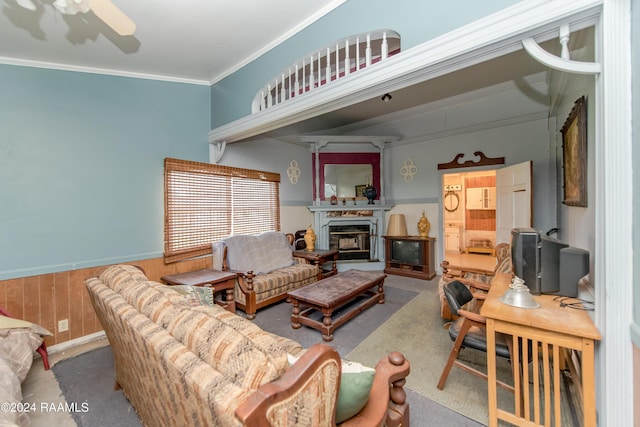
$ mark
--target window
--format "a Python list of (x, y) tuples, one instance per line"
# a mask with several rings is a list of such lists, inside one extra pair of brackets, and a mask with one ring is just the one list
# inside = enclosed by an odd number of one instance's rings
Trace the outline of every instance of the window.
[(212, 253), (212, 243), (233, 234), (257, 234), (267, 231), (276, 231), (280, 229), (279, 188), (280, 174), (167, 158), (165, 158), (165, 246), (164, 253), (165, 263)]

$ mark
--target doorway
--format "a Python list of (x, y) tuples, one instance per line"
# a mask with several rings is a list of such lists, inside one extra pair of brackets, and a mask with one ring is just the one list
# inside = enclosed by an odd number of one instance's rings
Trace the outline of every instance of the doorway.
[(470, 254), (495, 256), (496, 236), (496, 170), (484, 170), (478, 171), (443, 174), (443, 211), (444, 249), (445, 257), (458, 254)]

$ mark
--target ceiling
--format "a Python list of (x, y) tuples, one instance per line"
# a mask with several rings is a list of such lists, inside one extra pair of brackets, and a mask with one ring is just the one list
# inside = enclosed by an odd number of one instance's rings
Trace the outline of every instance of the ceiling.
[[(93, 14), (62, 15), (53, 6), (53, 0), (33, 0), (37, 10), (32, 11), (19, 7), (15, 0), (0, 0), (0, 63), (12, 64), (130, 76), (209, 85), (230, 74), (338, 6), (347, 0), (246, 0), (242, 1), (204, 0), (190, 0), (185, 8), (176, 8), (177, 3), (159, 0), (111, 1), (138, 25), (133, 36), (120, 36)], [(295, 143), (299, 134), (338, 132), (346, 134), (396, 135), (405, 140), (420, 137), (426, 127), (442, 134), (455, 127), (467, 128), (477, 122), (491, 123), (548, 112), (551, 108), (548, 93), (548, 69), (531, 58), (521, 50), (394, 92), (390, 101), (382, 102), (380, 96), (262, 135)], [(592, 30), (583, 30), (571, 36), (571, 53), (594, 43)], [(558, 43), (556, 38), (542, 44), (548, 50), (557, 53)], [(417, 129), (403, 119), (407, 115), (413, 116)], [(259, 31), (238, 31), (238, 28), (259, 28)], [(435, 110), (448, 110), (446, 114), (435, 114)], [(460, 106), (455, 113), (451, 106), (456, 103)], [(434, 120), (429, 126), (423, 125), (429, 120)], [(486, 104), (472, 105), (480, 100)]]
[[(136, 23), (136, 32), (131, 36), (120, 36), (91, 12), (64, 16), (53, 7), (53, 0), (33, 0), (37, 10), (31, 11), (20, 7), (15, 0), (0, 0), (0, 63), (42, 66), (47, 68), (78, 69), (116, 75), (140, 75), (144, 77), (209, 84), (231, 73), (344, 2), (345, 0), (246, 0), (240, 1), (218, 0), (191, 0), (184, 2), (171, 2), (164, 0), (111, 0)], [(239, 27), (252, 31), (238, 31)]]

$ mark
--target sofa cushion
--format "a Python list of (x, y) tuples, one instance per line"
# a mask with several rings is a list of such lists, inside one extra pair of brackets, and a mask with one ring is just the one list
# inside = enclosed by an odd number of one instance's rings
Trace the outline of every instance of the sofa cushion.
[(240, 235), (228, 237), (224, 241), (227, 248), (227, 260), (229, 268), (233, 270), (244, 271), (253, 271), (254, 274), (264, 274), (293, 264), (293, 251), (284, 233), (280, 232), (266, 232), (255, 236), (251, 235)]
[(253, 390), (264, 384), (276, 380), (287, 368), (286, 357), (273, 357), (256, 346), (246, 337), (233, 328), (218, 319), (213, 315), (197, 310), (187, 308), (181, 310), (177, 316), (166, 326), (168, 332), (215, 369), (223, 374), (227, 379), (243, 389), (249, 389)]
[(282, 362), (286, 358), (288, 354), (297, 354), (302, 351), (302, 346), (295, 341), (269, 332), (262, 329), (253, 322), (226, 310), (218, 306), (212, 307), (202, 306), (192, 308), (192, 310), (207, 314), (216, 318), (247, 338), (251, 343), (259, 349), (272, 357), (282, 358)]
[[(256, 301), (259, 302), (267, 299), (273, 296), (277, 296), (305, 285), (317, 281), (318, 267), (312, 264), (294, 263), (293, 265), (276, 270), (269, 273), (252, 277), (253, 289), (256, 294)], [(241, 290), (238, 283), (236, 284), (235, 295), (236, 301), (244, 304), (246, 301), (246, 296)]]

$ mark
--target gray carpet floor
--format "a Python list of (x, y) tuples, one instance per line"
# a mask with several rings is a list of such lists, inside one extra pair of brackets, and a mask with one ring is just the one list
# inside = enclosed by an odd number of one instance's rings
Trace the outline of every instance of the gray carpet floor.
[[(71, 414), (78, 426), (87, 426), (106, 425), (128, 427), (141, 425), (139, 418), (121, 391), (113, 391), (114, 378), (113, 357), (109, 347), (105, 347), (57, 363), (53, 368), (54, 373), (67, 402), (87, 402), (90, 411)], [(423, 292), (434, 293), (437, 286), (437, 280), (428, 281), (389, 275), (385, 282), (385, 304), (377, 304), (361, 313), (334, 332), (334, 340), (327, 344), (336, 348), (344, 358), (362, 344), (401, 309)], [(405, 386), (410, 409), (412, 426), (457, 426), (470, 427), (483, 425), (442, 405)], [(323, 342), (320, 332), (303, 326), (299, 329), (292, 329), (290, 323), (291, 305), (284, 302), (259, 311), (254, 322), (264, 329), (295, 340), (306, 347), (318, 342)], [(434, 327), (441, 328), (441, 321)]]

